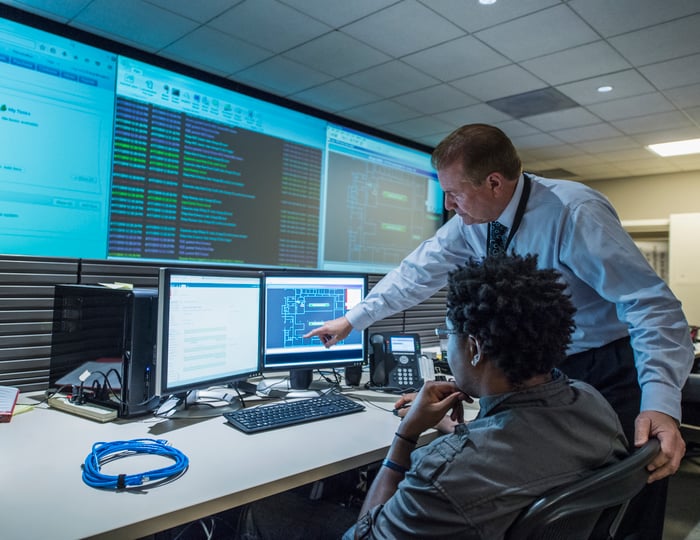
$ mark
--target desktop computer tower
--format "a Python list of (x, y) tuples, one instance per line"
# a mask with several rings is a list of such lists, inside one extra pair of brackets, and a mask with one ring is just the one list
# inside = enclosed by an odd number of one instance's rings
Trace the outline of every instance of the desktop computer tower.
[[(49, 387), (65, 394), (80, 392), (81, 397), (90, 402), (116, 409), (118, 417), (130, 417), (148, 413), (155, 409), (159, 401), (155, 387), (156, 340), (158, 291), (150, 288), (114, 289), (93, 285), (55, 285)], [(86, 368), (91, 374), (86, 376)]]

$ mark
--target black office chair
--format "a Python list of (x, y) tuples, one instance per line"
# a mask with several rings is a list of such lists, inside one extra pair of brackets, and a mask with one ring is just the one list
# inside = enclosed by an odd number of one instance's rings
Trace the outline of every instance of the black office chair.
[(682, 418), (681, 431), (686, 443), (686, 458), (695, 458), (700, 457), (700, 373), (691, 373), (688, 378), (682, 390)]
[(590, 475), (572, 484), (554, 489), (537, 500), (522, 512), (508, 530), (505, 540), (559, 540), (563, 538), (570, 540), (607, 540), (613, 538), (629, 502), (646, 484), (649, 474), (645, 467), (656, 457), (660, 449), (659, 441), (651, 438), (647, 443), (620, 462), (596, 471)]

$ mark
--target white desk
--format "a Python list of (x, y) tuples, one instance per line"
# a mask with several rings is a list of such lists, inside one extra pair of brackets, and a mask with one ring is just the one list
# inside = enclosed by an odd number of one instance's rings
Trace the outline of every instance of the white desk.
[[(148, 417), (102, 424), (54, 409), (37, 409), (15, 416), (9, 424), (0, 424), (0, 482), (3, 492), (0, 502), (0, 529), (4, 538), (51, 539), (56, 540), (94, 537), (123, 539), (144, 536), (379, 460), (384, 457), (399, 421), (392, 413), (367, 404), (364, 412), (251, 435), (244, 434), (229, 426), (222, 417), (193, 422), (160, 420)], [(183, 476), (168, 484), (155, 487), (144, 493), (105, 491), (89, 487), (82, 481), (81, 466), (95, 442), (125, 440), (144, 437), (166, 439), (190, 459), (189, 469)], [(102, 469), (107, 474), (131, 474), (170, 465), (172, 461), (155, 456), (137, 455), (110, 463)], [(393, 398), (383, 396), (379, 406), (390, 410)], [(436, 435), (429, 433), (422, 438), (421, 443), (430, 441)]]

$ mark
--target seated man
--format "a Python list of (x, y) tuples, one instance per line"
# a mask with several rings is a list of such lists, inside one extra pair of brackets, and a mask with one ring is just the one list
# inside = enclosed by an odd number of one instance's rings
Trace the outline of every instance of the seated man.
[[(365, 499), (358, 521), (343, 538), (451, 538), (500, 539), (518, 514), (538, 497), (553, 487), (573, 482), (597, 468), (612, 464), (627, 456), (627, 444), (617, 415), (596, 389), (582, 382), (569, 380), (554, 367), (564, 359), (572, 330), (574, 309), (555, 270), (537, 269), (536, 256), (498, 256), (466, 264), (449, 275), (447, 302), (448, 361), (456, 382), (427, 382), (407, 410), (386, 457)], [(470, 424), (459, 423), (451, 434), (443, 435), (424, 447), (414, 448), (421, 433), (438, 423), (450, 410), (453, 419), (463, 421), (462, 401), (480, 397), (480, 413)]]

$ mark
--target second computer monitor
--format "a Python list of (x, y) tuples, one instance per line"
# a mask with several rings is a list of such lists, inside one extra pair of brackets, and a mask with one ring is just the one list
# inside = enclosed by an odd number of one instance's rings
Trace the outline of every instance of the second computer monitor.
[(233, 383), (258, 374), (260, 370), (262, 346), (260, 322), (262, 311), (262, 273), (254, 272), (177, 268), (164, 268), (160, 270), (159, 291), (159, 329), (157, 342), (157, 385), (161, 395), (182, 394), (195, 390)]
[(286, 271), (277, 273), (265, 273), (265, 340), (264, 371), (290, 371), (290, 387), (295, 388), (307, 388), (314, 369), (328, 369), (361, 365), (366, 358), (366, 332), (353, 330), (348, 337), (328, 349), (318, 337), (307, 338), (303, 336), (326, 321), (342, 316), (364, 298), (367, 287), (367, 276), (362, 274), (315, 271)]

